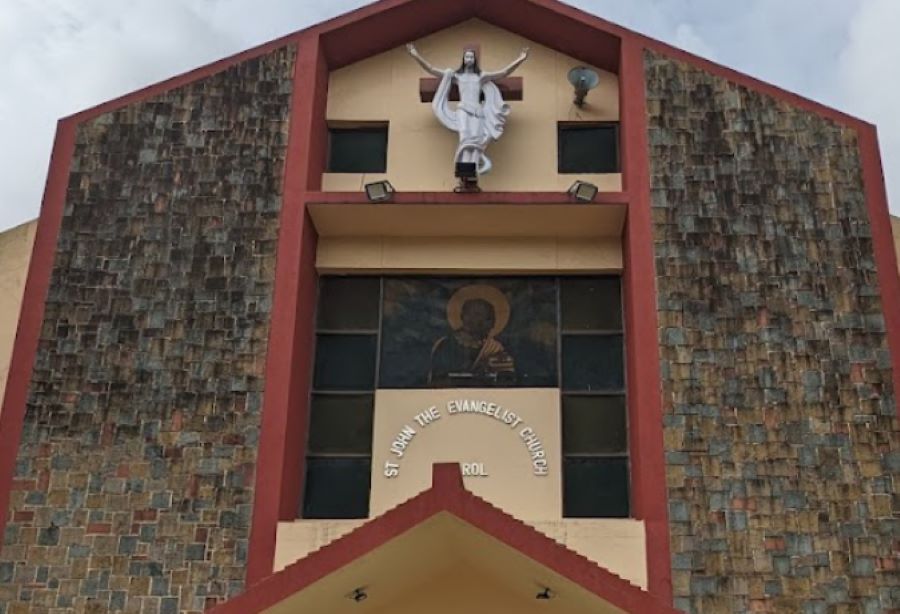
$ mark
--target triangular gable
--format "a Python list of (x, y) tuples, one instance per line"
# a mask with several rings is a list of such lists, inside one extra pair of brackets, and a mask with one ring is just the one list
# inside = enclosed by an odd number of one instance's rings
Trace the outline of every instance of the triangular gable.
[(63, 121), (82, 122), (131, 103), (148, 98), (206, 77), (289, 44), (313, 41), (320, 41), (327, 70), (334, 70), (431, 34), (469, 19), (477, 18), (602, 69), (619, 74), (623, 44), (652, 50), (695, 66), (749, 88), (853, 127), (870, 126), (862, 120), (734, 70), (620, 26), (556, 0), (379, 0), (358, 9), (188, 72), (146, 87), (75, 114)]
[(633, 33), (600, 18), (555, 0), (381, 0), (318, 25), (310, 30), (320, 36), (330, 68), (335, 69), (407, 43), (470, 19), (476, 18), (611, 72), (618, 72), (621, 38)]
[(660, 53), (702, 69), (736, 83), (841, 123), (855, 127), (868, 124), (862, 120), (802, 96), (613, 23), (557, 0), (380, 0), (302, 31), (320, 36), (329, 68), (333, 70), (420, 38), (469, 19), (476, 18), (613, 73), (619, 73), (623, 41)]
[(265, 611), (355, 562), (374, 553), (397, 538), (442, 514), (448, 514), (466, 523), (620, 610), (635, 613), (654, 612), (676, 614), (676, 610), (634, 585), (563, 546), (466, 490), (458, 464), (437, 464), (434, 468), (432, 487), (415, 497), (275, 574), (248, 588), (245, 593), (211, 610), (215, 614), (251, 614)]

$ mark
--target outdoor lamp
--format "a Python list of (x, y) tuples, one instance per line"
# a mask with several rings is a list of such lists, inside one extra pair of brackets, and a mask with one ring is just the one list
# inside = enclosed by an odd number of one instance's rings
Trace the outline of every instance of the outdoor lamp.
[(358, 603), (360, 603), (366, 600), (368, 596), (367, 592), (365, 591), (364, 587), (358, 587), (347, 597)]
[(593, 184), (578, 180), (568, 190), (569, 195), (575, 199), (578, 202), (586, 203), (594, 200), (599, 190), (597, 186)]
[(600, 76), (595, 70), (582, 66), (577, 66), (569, 71), (568, 76), (568, 80), (575, 90), (575, 95), (574, 104), (579, 107), (583, 106), (588, 92), (599, 84)]
[(367, 197), (370, 202), (384, 202), (392, 200), (395, 190), (389, 181), (384, 180), (367, 184), (364, 187)]

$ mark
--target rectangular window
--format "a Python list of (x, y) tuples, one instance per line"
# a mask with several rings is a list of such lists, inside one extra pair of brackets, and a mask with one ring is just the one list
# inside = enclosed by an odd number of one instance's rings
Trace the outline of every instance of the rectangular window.
[(558, 125), (558, 172), (562, 174), (599, 174), (620, 172), (619, 153), (619, 134), (618, 123), (563, 122)]
[(386, 173), (387, 159), (388, 125), (384, 123), (354, 127), (329, 127), (329, 148), (327, 172), (334, 173)]
[(381, 284), (378, 278), (325, 277), (320, 280), (317, 319), (316, 347), (307, 449), (305, 490), (300, 515), (305, 518), (364, 518), (368, 517), (370, 482), (372, 435), (381, 296)]
[(334, 457), (316, 457), (307, 460), (306, 495), (304, 501), (303, 517), (314, 519), (345, 519), (364, 518), (368, 517), (371, 464), (371, 457), (348, 458)]
[(624, 518), (629, 516), (628, 457), (581, 457), (565, 456), (564, 461), (564, 516), (571, 518), (592, 518), (603, 517)]
[(563, 446), (563, 517), (627, 517), (629, 513), (629, 469), (627, 411), (625, 388), (624, 345), (620, 277), (560, 279), (560, 330)]
[(305, 518), (360, 518), (368, 516), (375, 388), (413, 389), (481, 387), (548, 387), (561, 389), (564, 517), (628, 517), (629, 462), (620, 277), (615, 276), (571, 277), (327, 277), (320, 280), (307, 458), (307, 478), (301, 513)]

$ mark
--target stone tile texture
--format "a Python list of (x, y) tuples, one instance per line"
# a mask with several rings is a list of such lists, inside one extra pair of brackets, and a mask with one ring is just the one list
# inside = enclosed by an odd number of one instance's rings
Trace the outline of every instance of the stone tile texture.
[(286, 47), (144, 101), (105, 114), (79, 127), (62, 226), (30, 390), (7, 526), (0, 552), (0, 614), (63, 612), (127, 612), (161, 614), (198, 612), (243, 590), (244, 583), (271, 304), (295, 50)]
[(896, 401), (861, 175), (859, 148), (855, 131), (686, 65), (649, 52), (646, 56), (652, 194), (673, 577), (677, 607), (699, 613), (761, 612), (842, 613), (870, 614), (900, 610), (898, 475), (900, 460)]

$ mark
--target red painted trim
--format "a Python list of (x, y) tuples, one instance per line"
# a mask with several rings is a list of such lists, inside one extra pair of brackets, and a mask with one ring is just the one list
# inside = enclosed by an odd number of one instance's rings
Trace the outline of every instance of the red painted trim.
[(206, 78), (243, 62), (257, 58), (278, 49), (294, 43), (302, 37), (303, 31), (299, 31), (279, 38), (236, 54), (196, 68), (184, 73), (144, 87), (81, 111), (69, 116), (65, 119), (80, 123), (93, 119), (101, 115), (132, 104), (143, 101), (171, 90)]
[(303, 119), (309, 140), (306, 150), (306, 174), (302, 186), (306, 192), (321, 190), (322, 184), (322, 176), (325, 172), (329, 145), (328, 141), (327, 108), (329, 77), (329, 67), (320, 43), (316, 47), (314, 57), (310, 58), (308, 67), (305, 69), (308, 75), (314, 75), (314, 80), (300, 80), (296, 85), (295, 93), (307, 98), (297, 98), (307, 106), (304, 112), (308, 115)]
[(210, 614), (250, 614), (263, 611), (364, 556), (439, 513), (445, 512), (453, 515), (626, 612), (651, 612), (661, 614), (677, 614), (675, 609), (627, 581), (568, 549), (464, 489), (459, 465), (435, 465), (432, 488), (415, 497), (254, 586), (237, 597), (212, 609)]
[(900, 418), (900, 277), (892, 230), (877, 133), (873, 126), (861, 126), (858, 132), (865, 196), (872, 234), (874, 254), (889, 347), (892, 359), (893, 386), (897, 413)]
[(607, 21), (594, 15), (554, 0), (521, 0), (513, 10), (508, 0), (462, 0), (437, 4), (428, 2), (427, 10), (421, 10), (428, 0), (383, 0), (314, 26), (327, 42), (329, 63), (335, 68), (369, 57), (472, 17), (476, 17), (529, 39), (610, 71), (617, 72), (619, 61), (619, 39), (631, 41), (675, 59), (683, 61), (731, 81), (846, 125), (858, 124), (861, 120), (817, 102)]
[(507, 1), (479, 2), (477, 16), (487, 22), (515, 33), (525, 38), (612, 73), (617, 73), (620, 62), (621, 39), (628, 35), (628, 31), (583, 11), (554, 0), (528, 0), (513, 9)]
[(382, 0), (315, 27), (321, 35), (328, 63), (333, 70), (400, 46), (469, 19), (475, 14), (475, 0), (455, 0), (448, 2), (435, 2), (431, 0)]
[(209, 76), (236, 64), (259, 56), (309, 35), (320, 35), (325, 49), (325, 59), (330, 69), (334, 70), (475, 17), (609, 71), (616, 72), (619, 64), (619, 43), (629, 40), (734, 82), (847, 125), (858, 125), (861, 120), (816, 102), (622, 27), (555, 0), (516, 0), (519, 4), (513, 8), (509, 0), (458, 0), (436, 3), (431, 0), (381, 0), (345, 14), (172, 78), (153, 84), (78, 113), (69, 118), (80, 122)]
[[(25, 404), (63, 206), (76, 124), (202, 78), (296, 41), (304, 50), (299, 59), (285, 182), (271, 335), (266, 369), (267, 383), (248, 574), (250, 584), (271, 572), (278, 516), (285, 517), (302, 482), (302, 450), (296, 449), (306, 418), (308, 375), (293, 376), (309, 357), (315, 272), (313, 263), (315, 236), (304, 210), (304, 193), (318, 189), (327, 137), (324, 119), (328, 70), (382, 52), (474, 16), (608, 70), (622, 72), (623, 147), (628, 195), (632, 200), (625, 240), (627, 268), (625, 273), (626, 323), (629, 329), (628, 367), (631, 403), (640, 409), (632, 434), (633, 452), (643, 460), (633, 473), (635, 509), (647, 522), (650, 588), (657, 595), (671, 594), (661, 433), (661, 405), (657, 389), (640, 389), (636, 382), (659, 381), (646, 137), (641, 49), (646, 47), (772, 97), (855, 128), (860, 132), (868, 202), (892, 356), (900, 356), (898, 280), (887, 277), (893, 255), (887, 247), (886, 201), (873, 129), (869, 124), (815, 102), (620, 27), (553, 0), (461, 0), (437, 3), (426, 0), (382, 0), (359, 10), (142, 89), (71, 116), (60, 124), (32, 260), (0, 427), (0, 506), (5, 514)], [(507, 203), (547, 202), (548, 194), (465, 195), (425, 194), (397, 195), (396, 202)], [(362, 195), (317, 195), (318, 202), (365, 202)], [(619, 194), (601, 201), (622, 204), (626, 196)], [(895, 369), (895, 386), (900, 389), (899, 370)], [(557, 192), (555, 202), (569, 202)]]
[[(428, 5), (429, 22), (425, 24), (415, 20), (414, 15), (422, 15), (421, 6), (426, 0), (382, 0), (324, 23), (316, 27), (329, 42), (329, 60), (335, 68), (357, 61), (459, 22), (468, 17), (475, 17), (612, 72), (617, 72), (619, 61), (619, 39), (628, 40), (678, 60), (683, 61), (731, 81), (846, 125), (859, 123), (859, 119), (810, 99), (612, 23), (594, 15), (554, 0), (520, 0), (519, 5), (512, 9), (509, 0), (485, 0), (473, 3), (469, 0)], [(379, 19), (392, 24), (387, 33)]]
[(513, 9), (510, 2), (497, 0), (459, 0), (437, 3), (430, 0), (382, 0), (315, 26), (315, 30), (322, 34), (329, 63), (334, 70), (472, 18), (479, 18), (535, 42), (555, 49), (614, 73), (618, 66), (619, 38), (629, 31), (587, 13), (553, 0), (522, 0)]
[[(293, 93), (285, 167), (272, 314), (265, 373), (265, 387), (251, 531), (248, 551), (247, 584), (251, 585), (272, 573), (279, 518), (295, 518), (303, 473), (303, 447), (306, 437), (311, 331), (316, 289), (315, 257), (316, 235), (305, 209), (304, 195), (320, 178), (324, 157), (322, 138), (314, 139), (317, 123), (324, 125), (324, 99), (327, 93), (321, 91), (323, 65), (318, 38), (309, 34), (299, 39), (293, 82)], [(321, 87), (310, 87), (311, 81)]]
[[(439, 205), (453, 204), (472, 205), (476, 204), (493, 205), (503, 204), (520, 205), (572, 205), (575, 201), (565, 192), (491, 192), (471, 193), (435, 192), (396, 192), (393, 199), (387, 204), (414, 205), (432, 204)], [(310, 192), (306, 197), (308, 204), (370, 204), (364, 192)], [(628, 203), (628, 195), (623, 192), (600, 192), (593, 203), (585, 203), (580, 206), (624, 205)]]
[(663, 428), (655, 263), (650, 188), (650, 171), (643, 47), (637, 42), (626, 40), (623, 45), (620, 81), (623, 151), (626, 188), (630, 196), (623, 247), (625, 267), (623, 273), (626, 337), (626, 366), (629, 415), (633, 515), (645, 521), (649, 592), (661, 600), (671, 604), (673, 596), (672, 589)]
[(825, 117), (843, 125), (854, 126), (867, 123), (860, 119), (811, 99), (802, 96), (733, 69), (695, 55), (662, 42), (639, 34), (635, 34), (631, 37), (648, 49), (662, 54), (754, 91), (759, 92), (803, 110)]
[(68, 120), (61, 120), (58, 124), (54, 146), (52, 151), (42, 207), (37, 227), (20, 313), (0, 419), (0, 537), (4, 534), (15, 470), (16, 461), (24, 420), (33, 367), (35, 362), (59, 234), (62, 221), (69, 178), (69, 170), (75, 147), (76, 123)]

